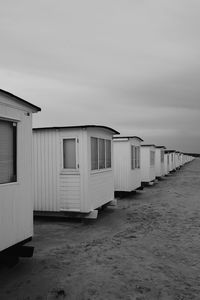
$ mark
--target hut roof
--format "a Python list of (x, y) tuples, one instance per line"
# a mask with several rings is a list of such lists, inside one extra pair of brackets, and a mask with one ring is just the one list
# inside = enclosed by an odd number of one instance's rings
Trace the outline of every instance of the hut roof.
[(99, 128), (108, 130), (114, 133), (115, 134), (119, 134), (119, 132), (109, 127), (100, 125), (79, 125), (77, 126), (65, 126), (51, 127), (47, 127), (33, 128), (34, 131), (48, 130), (52, 130), (69, 129), (73, 129), (90, 128)]
[(2, 94), (8, 96), (13, 99), (18, 101), (18, 102), (31, 108), (36, 111), (41, 111), (41, 108), (19, 97), (9, 92), (2, 89), (0, 89), (0, 94)]

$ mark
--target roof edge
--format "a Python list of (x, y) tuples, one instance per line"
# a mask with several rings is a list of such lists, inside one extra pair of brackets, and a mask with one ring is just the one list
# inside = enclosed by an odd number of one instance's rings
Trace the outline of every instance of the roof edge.
[(156, 147), (155, 144), (143, 144), (140, 146), (145, 147), (152, 147), (150, 146)]
[(129, 139), (134, 138), (140, 140), (141, 142), (145, 141), (143, 139), (137, 136), (117, 136), (112, 139)]
[(2, 93), (10, 97), (20, 101), (21, 102), (26, 105), (29, 106), (37, 112), (37, 111), (41, 111), (41, 108), (21, 98), (9, 92), (2, 89), (0, 89), (0, 93)]
[(43, 127), (33, 128), (34, 131), (47, 130), (53, 130), (68, 129), (89, 128), (100, 128), (108, 130), (114, 133), (115, 134), (120, 134), (119, 132), (110, 127), (101, 125), (76, 125), (78, 126), (74, 125), (76, 126), (65, 126), (47, 127)]
[(160, 148), (165, 149), (167, 148), (164, 146), (156, 146), (156, 148)]
[(176, 152), (176, 150), (165, 150), (165, 153), (171, 153)]

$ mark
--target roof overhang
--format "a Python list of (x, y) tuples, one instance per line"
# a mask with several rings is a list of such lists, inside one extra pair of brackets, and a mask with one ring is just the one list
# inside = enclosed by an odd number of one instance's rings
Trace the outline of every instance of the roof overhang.
[(161, 149), (166, 149), (166, 147), (164, 146), (156, 146), (156, 148)]
[(141, 147), (155, 147), (156, 148), (155, 144), (145, 144), (141, 145)]
[(34, 112), (42, 111), (41, 110), (41, 108), (37, 106), (36, 106), (29, 102), (11, 93), (4, 90), (0, 89), (0, 94), (7, 96), (12, 99), (19, 102), (20, 103), (28, 107)]
[(135, 138), (133, 139), (137, 139), (141, 142), (143, 142), (143, 139), (137, 136), (117, 136), (115, 137), (114, 135), (113, 139), (120, 140), (129, 140)]
[(82, 129), (86, 128), (84, 129), (91, 128), (98, 128), (107, 130), (113, 133), (114, 134), (120, 134), (119, 132), (109, 127), (100, 125), (80, 125), (76, 126), (69, 126), (47, 127), (33, 128), (34, 131), (47, 130), (53, 130), (70, 129)]
[(177, 151), (173, 150), (165, 150), (165, 153), (175, 153)]

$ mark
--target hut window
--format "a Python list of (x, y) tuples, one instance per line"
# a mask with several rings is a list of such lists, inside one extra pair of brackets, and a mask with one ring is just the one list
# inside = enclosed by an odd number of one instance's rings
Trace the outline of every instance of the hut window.
[(110, 140), (106, 140), (106, 168), (111, 168), (111, 141)]
[(132, 170), (135, 169), (135, 146), (131, 145), (131, 168)]
[(74, 138), (70, 139), (64, 139), (63, 142), (63, 165), (64, 169), (76, 169), (76, 139)]
[(98, 169), (98, 140), (97, 138), (93, 138), (92, 136), (91, 141), (91, 169), (94, 170)]
[(167, 155), (167, 163), (169, 166), (169, 155)]
[(151, 166), (155, 165), (155, 152), (154, 151), (150, 151), (150, 164)]
[(165, 162), (164, 161), (164, 150), (161, 150), (161, 163)]
[(138, 146), (136, 147), (135, 148), (135, 166), (136, 168), (140, 168), (140, 147)]
[(171, 162), (173, 162), (173, 153), (171, 156)]
[(91, 137), (91, 170), (99, 170), (107, 168), (111, 168), (111, 141), (106, 139), (97, 138)]
[(17, 124), (10, 121), (0, 120), (0, 184), (14, 182), (16, 182), (17, 178), (17, 161), (16, 157), (17, 141)]
[(140, 148), (139, 146), (135, 146), (131, 145), (131, 168), (132, 170), (138, 168), (140, 168)]
[(103, 139), (99, 139), (99, 169), (104, 169), (105, 167), (105, 140)]

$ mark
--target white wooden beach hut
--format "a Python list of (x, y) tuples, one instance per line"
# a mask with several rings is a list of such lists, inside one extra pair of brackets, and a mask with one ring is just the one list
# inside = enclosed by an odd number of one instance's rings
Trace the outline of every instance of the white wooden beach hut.
[(32, 179), (31, 175), (32, 171), (32, 166), (31, 162), (32, 156), (32, 113), (40, 111), (40, 108), (10, 93), (0, 89), (0, 249), (1, 255), (6, 252), (16, 252), (20, 257), (22, 251), (26, 250), (22, 245), (31, 240), (33, 233), (33, 221), (32, 186)]
[(172, 172), (176, 170), (175, 163), (175, 150), (168, 150), (166, 151), (169, 155), (169, 172)]
[(180, 153), (180, 167), (184, 166), (183, 165), (183, 153)]
[(155, 164), (155, 152), (156, 146), (153, 144), (148, 144), (144, 145), (141, 145), (141, 177), (142, 185), (147, 185), (145, 184), (153, 183), (156, 177)]
[(168, 175), (170, 171), (170, 154), (166, 151), (168, 150), (165, 150), (164, 159), (165, 171), (165, 175)]
[(156, 177), (159, 178), (160, 178), (165, 175), (165, 167), (164, 158), (165, 152), (164, 152), (166, 148), (165, 146), (156, 146), (155, 151), (155, 163)]
[(120, 136), (118, 137), (114, 137), (113, 142), (114, 164), (114, 187), (115, 191), (124, 191), (129, 192), (141, 188), (141, 171), (140, 167), (141, 163), (140, 153), (141, 143), (143, 141), (140, 137), (134, 136)]
[(114, 200), (114, 182), (113, 159), (113, 145), (112, 138), (114, 134), (118, 134), (118, 132), (106, 126), (85, 125), (83, 126), (57, 127), (47, 128), (37, 128), (33, 130), (33, 136), (34, 146), (33, 150), (34, 154), (33, 158), (34, 164), (34, 209), (36, 214), (49, 215), (64, 215), (68, 212), (85, 213), (89, 217), (93, 218), (97, 217), (97, 211), (96, 209)]
[(176, 151), (175, 156), (175, 165), (176, 169), (180, 169), (181, 165), (181, 153), (178, 151)]
[(177, 152), (175, 150), (171, 150), (171, 165), (172, 171), (176, 171), (176, 161), (174, 160), (176, 160), (175, 156), (177, 155), (175, 153)]

